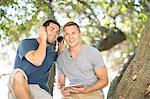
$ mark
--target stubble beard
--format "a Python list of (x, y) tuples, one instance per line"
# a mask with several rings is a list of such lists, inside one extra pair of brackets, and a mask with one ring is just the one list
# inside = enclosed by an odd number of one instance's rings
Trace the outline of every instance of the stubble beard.
[(49, 44), (52, 44), (54, 42), (50, 42), (48, 39), (48, 37), (46, 41), (48, 45)]
[(47, 40), (46, 40), (47, 44), (52, 44)]
[(71, 48), (74, 48), (78, 46), (79, 44), (79, 42), (76, 42), (76, 43), (72, 45), (71, 43), (69, 47)]

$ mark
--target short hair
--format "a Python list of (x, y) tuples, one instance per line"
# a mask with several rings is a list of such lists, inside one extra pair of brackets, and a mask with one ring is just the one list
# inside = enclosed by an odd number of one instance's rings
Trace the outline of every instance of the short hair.
[(74, 22), (70, 22), (72, 21), (69, 22), (64, 25), (63, 29), (63, 31), (65, 27), (74, 25), (75, 26), (79, 29), (80, 32), (80, 28), (78, 24)]
[(43, 26), (45, 26), (45, 27), (49, 26), (50, 23), (53, 23), (59, 26), (60, 29), (60, 24), (55, 20), (46, 20), (48, 21), (44, 22)]

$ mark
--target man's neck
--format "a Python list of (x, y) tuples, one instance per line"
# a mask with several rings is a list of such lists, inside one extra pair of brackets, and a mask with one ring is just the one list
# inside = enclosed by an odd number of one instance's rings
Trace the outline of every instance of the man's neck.
[(69, 50), (71, 54), (71, 56), (75, 59), (78, 55), (80, 51), (83, 47), (83, 45), (84, 44), (80, 43), (74, 47), (70, 47)]

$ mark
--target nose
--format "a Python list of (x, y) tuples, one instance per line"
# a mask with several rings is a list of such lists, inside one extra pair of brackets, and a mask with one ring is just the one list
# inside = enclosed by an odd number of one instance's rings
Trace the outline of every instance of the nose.
[(74, 37), (71, 35), (69, 35), (69, 39), (72, 39)]

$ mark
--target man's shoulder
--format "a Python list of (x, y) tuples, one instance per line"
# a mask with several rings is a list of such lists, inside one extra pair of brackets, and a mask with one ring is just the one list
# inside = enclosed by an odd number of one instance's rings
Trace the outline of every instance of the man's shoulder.
[(33, 38), (34, 39), (30, 38), (32, 39), (23, 39), (20, 43), (18, 47), (18, 50), (23, 49), (36, 49), (38, 46), (37, 40)]
[(59, 55), (59, 56), (63, 56), (64, 55), (68, 52), (68, 48), (65, 48)]
[(37, 40), (34, 38), (26, 38), (28, 39), (24, 39), (20, 42), (33, 42)]
[(98, 51), (98, 49), (90, 45), (85, 45), (86, 50), (91, 52), (96, 51)]
[(23, 39), (20, 43), (20, 45), (24, 44), (22, 45), (26, 44), (31, 45), (29, 44), (36, 43), (38, 41), (34, 38), (29, 38), (31, 39)]
[(65, 57), (68, 52), (68, 48), (66, 48), (60, 53), (59, 53), (58, 57), (59, 59)]

